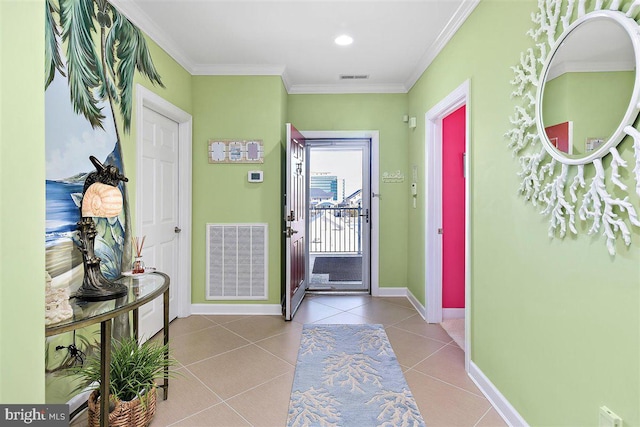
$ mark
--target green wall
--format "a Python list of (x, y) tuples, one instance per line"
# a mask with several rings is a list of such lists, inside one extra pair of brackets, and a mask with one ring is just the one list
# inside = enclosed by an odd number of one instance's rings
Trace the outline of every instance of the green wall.
[(44, 403), (44, 223), (45, 219), (44, 130), (44, 19), (44, 0), (0, 0), (0, 304), (0, 403)]
[[(410, 136), (410, 159), (424, 159), (424, 114), (468, 78), (471, 82), (470, 109), (471, 130), (471, 317), (472, 359), (531, 426), (593, 426), (598, 424), (598, 407), (606, 405), (624, 419), (625, 426), (640, 425), (640, 234), (638, 228), (633, 229), (631, 248), (618, 241), (616, 257), (609, 256), (602, 235), (587, 236), (585, 226), (581, 224), (579, 237), (549, 239), (547, 220), (519, 194), (518, 162), (513, 157), (504, 133), (509, 129), (515, 103), (511, 98), (513, 72), (510, 67), (519, 63), (520, 52), (533, 45), (526, 32), (532, 26), (530, 16), (538, 2), (483, 0), (409, 93), (410, 114), (418, 117), (418, 130)], [(424, 205), (409, 214), (409, 284), (413, 293), (424, 298)], [(620, 147), (625, 158), (633, 159), (628, 139)], [(630, 169), (623, 178), (632, 185)]]
[(344, 95), (289, 95), (288, 119), (300, 130), (317, 131), (330, 130), (335, 131), (378, 130), (380, 150), (380, 173), (401, 171), (405, 176), (404, 183), (384, 183), (380, 181), (380, 240), (379, 287), (407, 287), (407, 220), (410, 207), (410, 182), (412, 174), (408, 153), (407, 139), (410, 131), (406, 123), (401, 120), (408, 107), (406, 94), (346, 94)]
[(613, 134), (626, 112), (634, 85), (635, 73), (630, 71), (620, 71), (616, 72), (578, 72), (566, 73), (546, 83), (544, 88), (543, 109), (543, 115), (545, 127), (568, 121), (573, 121), (573, 155), (585, 154), (585, 143), (587, 138), (599, 137), (606, 140)]
[[(205, 300), (206, 266), (206, 223), (267, 223), (269, 240), (268, 247), (268, 300), (248, 301), (238, 301), (243, 303), (280, 304), (280, 291), (281, 202), (282, 127), (284, 127), (286, 100), (283, 95), (282, 79), (278, 76), (193, 76), (193, 112), (194, 116), (193, 139), (193, 207), (192, 303), (233, 303), (233, 301), (209, 301)], [(264, 164), (208, 164), (208, 139), (262, 139), (264, 146)], [(264, 183), (247, 183), (248, 170), (264, 170)]]

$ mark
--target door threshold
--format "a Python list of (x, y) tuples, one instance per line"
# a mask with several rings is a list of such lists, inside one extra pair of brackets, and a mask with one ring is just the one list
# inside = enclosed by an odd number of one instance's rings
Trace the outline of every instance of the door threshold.
[(347, 290), (306, 290), (304, 294), (317, 295), (370, 295), (370, 292), (365, 290), (355, 290), (351, 291)]

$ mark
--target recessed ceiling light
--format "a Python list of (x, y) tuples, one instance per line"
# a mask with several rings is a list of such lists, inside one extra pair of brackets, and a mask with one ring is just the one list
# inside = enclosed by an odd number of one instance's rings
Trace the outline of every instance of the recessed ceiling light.
[(345, 46), (349, 45), (353, 43), (353, 38), (345, 34), (339, 36), (334, 40), (336, 44), (340, 45), (341, 46)]

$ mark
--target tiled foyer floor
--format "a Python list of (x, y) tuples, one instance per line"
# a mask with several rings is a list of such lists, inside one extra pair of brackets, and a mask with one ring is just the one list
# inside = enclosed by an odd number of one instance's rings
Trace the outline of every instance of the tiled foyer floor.
[[(380, 323), (384, 325), (392, 346), (419, 407), (427, 426), (502, 426), (506, 425), (464, 372), (464, 353), (438, 325), (426, 324), (406, 298), (375, 298), (367, 296), (343, 296), (309, 295), (292, 321), (286, 323), (280, 316), (195, 316), (174, 320), (170, 327), (172, 355), (179, 361), (179, 376), (171, 380), (168, 401), (159, 400), (152, 427), (173, 426), (263, 426), (284, 427), (303, 323)], [(71, 425), (80, 425), (81, 419)]]

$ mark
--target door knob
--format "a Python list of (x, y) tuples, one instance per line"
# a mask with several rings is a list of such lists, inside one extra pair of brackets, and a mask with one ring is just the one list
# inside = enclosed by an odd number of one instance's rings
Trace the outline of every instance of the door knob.
[(179, 233), (182, 231), (181, 228), (180, 229), (177, 225), (175, 228), (174, 226), (174, 233), (178, 234)]

